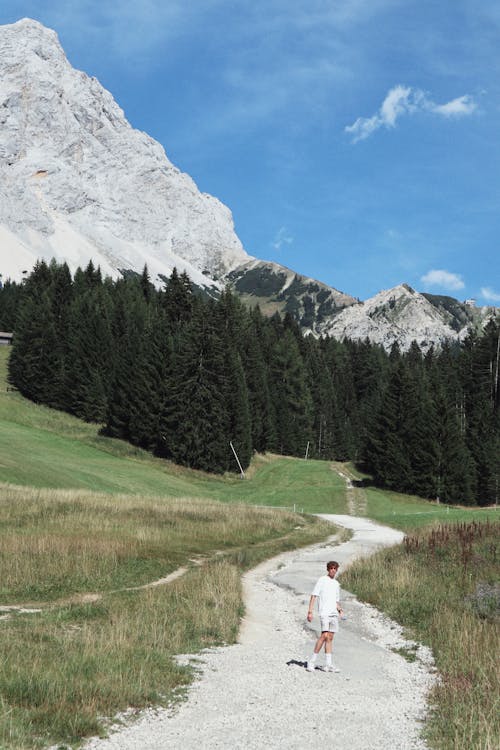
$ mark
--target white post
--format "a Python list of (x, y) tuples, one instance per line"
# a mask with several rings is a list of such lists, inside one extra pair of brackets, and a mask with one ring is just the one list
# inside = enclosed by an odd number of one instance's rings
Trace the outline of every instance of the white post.
[(241, 473), (241, 478), (244, 479), (245, 475), (243, 470), (239, 459), (235, 449), (231, 440), (229, 443), (237, 462)]
[(308, 459), (308, 455), (309, 449), (310, 441), (308, 441), (307, 444), (306, 448), (305, 457), (306, 461)]

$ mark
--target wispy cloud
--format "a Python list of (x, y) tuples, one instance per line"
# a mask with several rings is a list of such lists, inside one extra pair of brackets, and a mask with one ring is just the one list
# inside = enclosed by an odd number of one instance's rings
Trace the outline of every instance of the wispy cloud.
[(378, 111), (372, 116), (368, 118), (360, 117), (351, 125), (345, 127), (345, 131), (351, 135), (353, 143), (366, 139), (374, 132), (383, 127), (389, 129), (395, 127), (398, 119), (403, 115), (410, 115), (418, 111), (427, 111), (447, 118), (468, 116), (476, 110), (477, 106), (473, 98), (469, 95), (463, 95), (444, 104), (435, 104), (424, 91), (398, 84), (389, 91)]
[(277, 232), (271, 245), (276, 251), (280, 251), (284, 246), (293, 244), (294, 239), (286, 228), (287, 227), (281, 226)]
[(429, 110), (447, 117), (458, 117), (470, 115), (477, 109), (477, 105), (473, 98), (469, 95), (465, 95), (454, 99), (447, 103), (442, 105), (433, 105), (429, 101)]
[(465, 285), (460, 275), (444, 270), (430, 270), (428, 273), (421, 277), (421, 281), (428, 286), (436, 287), (441, 287), (448, 290), (452, 290), (456, 291), (464, 288)]
[(481, 296), (486, 300), (492, 302), (500, 302), (500, 293), (495, 291), (490, 287), (481, 287)]

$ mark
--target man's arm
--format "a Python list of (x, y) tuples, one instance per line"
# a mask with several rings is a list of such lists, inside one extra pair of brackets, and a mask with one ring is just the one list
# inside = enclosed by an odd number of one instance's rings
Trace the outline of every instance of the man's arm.
[(313, 594), (310, 598), (309, 606), (308, 610), (307, 619), (310, 623), (312, 621), (313, 617), (313, 613), (314, 603), (317, 598), (317, 596)]

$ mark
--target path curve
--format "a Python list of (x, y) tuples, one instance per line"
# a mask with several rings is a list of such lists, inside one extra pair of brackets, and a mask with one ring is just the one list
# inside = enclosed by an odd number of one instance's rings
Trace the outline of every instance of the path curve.
[(403, 537), (401, 533), (365, 519), (348, 516), (321, 515), (326, 519), (352, 530), (354, 534), (349, 541), (337, 544), (334, 537), (321, 544), (283, 554), (258, 566), (244, 576), (244, 592), (247, 611), (238, 644), (207, 651), (195, 657), (179, 657), (180, 661), (203, 660), (199, 678), (190, 689), (187, 702), (172, 709), (153, 709), (142, 712), (136, 721), (112, 733), (108, 739), (92, 739), (84, 745), (84, 750), (162, 750), (181, 747), (185, 750), (259, 750), (263, 749), (296, 750), (327, 743), (329, 747), (357, 750), (423, 750), (426, 745), (419, 735), (426, 708), (425, 696), (433, 681), (431, 656), (428, 650), (416, 643), (417, 661), (410, 663), (392, 650), (406, 644), (397, 625), (371, 607), (362, 604), (346, 592), (342, 599), (347, 618), (336, 638), (335, 659), (342, 673), (307, 672), (304, 667), (317, 635), (305, 621), (310, 590), (330, 558), (341, 563), (339, 581), (343, 567), (358, 557), (372, 554), (376, 549), (398, 543)]

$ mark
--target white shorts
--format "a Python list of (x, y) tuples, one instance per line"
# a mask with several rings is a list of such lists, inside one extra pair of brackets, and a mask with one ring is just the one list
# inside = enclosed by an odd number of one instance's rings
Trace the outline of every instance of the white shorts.
[(339, 618), (338, 613), (328, 615), (320, 615), (321, 632), (330, 632), (334, 633), (338, 632), (339, 628)]

